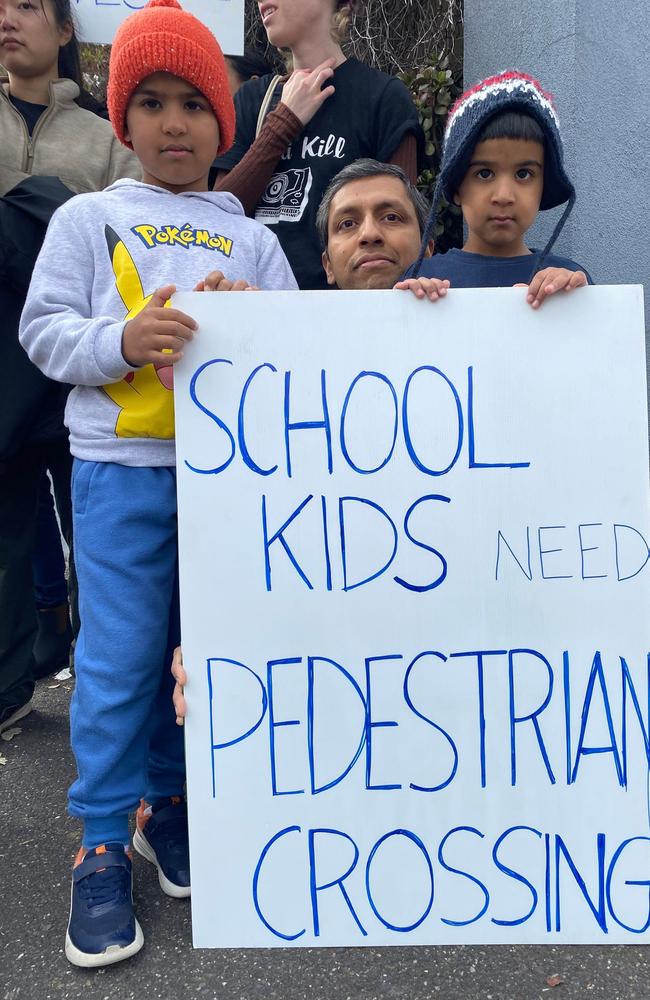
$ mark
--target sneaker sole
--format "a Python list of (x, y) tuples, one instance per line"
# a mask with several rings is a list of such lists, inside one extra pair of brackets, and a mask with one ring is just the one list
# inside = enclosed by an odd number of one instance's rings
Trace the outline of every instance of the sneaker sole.
[(115, 945), (109, 947), (101, 953), (86, 953), (77, 948), (72, 941), (68, 932), (66, 932), (65, 947), (65, 955), (70, 963), (80, 968), (97, 968), (117, 963), (131, 957), (142, 949), (144, 942), (144, 936), (141, 928), (136, 918), (135, 923), (135, 939), (130, 945), (124, 946)]
[(175, 898), (188, 898), (191, 894), (191, 886), (179, 886), (170, 881), (165, 875), (157, 860), (156, 854), (151, 846), (141, 833), (139, 829), (136, 828), (133, 839), (133, 847), (138, 853), (157, 868), (159, 881), (161, 888), (166, 895)]
[(14, 713), (6, 719), (0, 724), (0, 733), (1, 733), (28, 715), (32, 710), (33, 706), (31, 700), (30, 701), (16, 709)]

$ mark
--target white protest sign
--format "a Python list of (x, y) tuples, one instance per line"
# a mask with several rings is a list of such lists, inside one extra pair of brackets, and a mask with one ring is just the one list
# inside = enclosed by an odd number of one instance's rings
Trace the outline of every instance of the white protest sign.
[[(79, 41), (90, 43), (112, 43), (117, 28), (124, 19), (145, 6), (148, 0), (74, 0), (73, 8)], [(242, 55), (244, 46), (244, 0), (181, 0), (182, 7), (200, 19), (215, 35), (224, 53), (235, 55)]]
[(197, 318), (201, 327), (175, 374), (182, 626), (188, 701), (187, 740), (194, 940), (197, 946), (323, 946), (485, 943), (642, 942), (649, 941), (650, 833), (648, 810), (650, 596), (648, 459), (642, 293), (639, 287), (595, 287), (550, 300), (534, 313), (520, 289), (458, 290), (434, 305), (399, 292), (179, 294), (173, 303)]

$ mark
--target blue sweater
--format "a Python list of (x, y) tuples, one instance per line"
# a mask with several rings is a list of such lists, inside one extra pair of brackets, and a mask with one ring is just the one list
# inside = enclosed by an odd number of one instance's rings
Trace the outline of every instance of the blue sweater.
[[(424, 259), (420, 272), (421, 277), (432, 277), (449, 280), (452, 288), (509, 287), (519, 283), (529, 284), (539, 257), (539, 250), (527, 255), (507, 258), (482, 255), (452, 248), (446, 254), (436, 254), (432, 257)], [(582, 270), (586, 274), (589, 284), (593, 284), (592, 279), (583, 267), (572, 260), (554, 255), (549, 255), (546, 259), (544, 267), (552, 267), (565, 268), (572, 271)], [(410, 268), (405, 277), (412, 276)]]

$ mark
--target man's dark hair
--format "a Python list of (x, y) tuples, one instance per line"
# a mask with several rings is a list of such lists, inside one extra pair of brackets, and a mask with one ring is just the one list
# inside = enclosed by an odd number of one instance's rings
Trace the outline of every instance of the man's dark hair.
[(515, 111), (506, 111), (497, 115), (488, 122), (477, 138), (476, 144), (487, 140), (504, 139), (530, 141), (539, 142), (543, 147), (545, 143), (544, 134), (541, 127), (535, 119), (529, 115)]
[(316, 227), (323, 251), (327, 249), (328, 241), (328, 223), (331, 204), (335, 195), (348, 183), (369, 177), (386, 176), (396, 178), (402, 182), (413, 205), (421, 234), (425, 226), (429, 209), (429, 205), (426, 199), (412, 183), (404, 171), (397, 165), (381, 163), (372, 159), (366, 158), (356, 160), (341, 170), (332, 180), (326, 190), (320, 203), (316, 218)]

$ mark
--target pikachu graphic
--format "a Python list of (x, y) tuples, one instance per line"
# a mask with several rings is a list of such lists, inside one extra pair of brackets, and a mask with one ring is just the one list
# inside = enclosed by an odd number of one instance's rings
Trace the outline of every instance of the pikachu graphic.
[[(103, 390), (120, 408), (115, 430), (116, 437), (150, 437), (160, 439), (170, 439), (174, 437), (173, 372), (172, 366), (156, 366), (148, 364), (134, 372), (130, 372), (119, 382), (103, 386)], [(145, 296), (140, 277), (132, 257), (124, 243), (112, 228), (106, 224), (105, 235), (117, 289), (126, 309), (126, 321), (133, 318), (149, 303), (152, 294)]]

